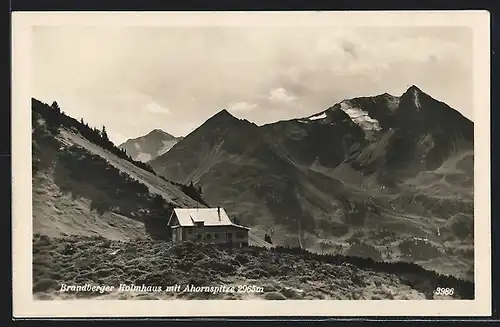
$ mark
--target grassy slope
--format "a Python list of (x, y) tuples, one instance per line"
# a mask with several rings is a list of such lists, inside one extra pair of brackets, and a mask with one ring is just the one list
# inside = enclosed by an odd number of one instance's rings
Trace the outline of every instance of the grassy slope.
[(75, 133), (73, 133), (67, 130), (61, 130), (61, 136), (65, 139), (66, 143), (75, 144), (84, 148), (90, 152), (98, 155), (106, 160), (109, 164), (132, 177), (148, 187), (149, 191), (152, 193), (160, 195), (167, 201), (178, 207), (190, 207), (203, 206), (203, 205), (194, 200), (177, 187), (155, 175), (136, 166), (126, 160), (119, 158), (111, 153), (92, 143)]
[(52, 111), (40, 109), (35, 101), (32, 121), (33, 167), (33, 231), (52, 236), (75, 235), (100, 235), (112, 239), (127, 239), (142, 237), (168, 238), (169, 234), (165, 226), (172, 207), (203, 206), (185, 193), (177, 186), (100, 147), (84, 138), (76, 128), (53, 124)]
[[(132, 242), (120, 242), (98, 237), (69, 237), (57, 239), (36, 235), (33, 241), (34, 261), (34, 292), (37, 299), (53, 299), (83, 297), (94, 297), (106, 299), (262, 299), (273, 300), (296, 299), (396, 299), (400, 300), (434, 298), (433, 291), (436, 287), (454, 287), (455, 293), (454, 298), (470, 298), (473, 293), (473, 285), (426, 271), (415, 265), (378, 264), (368, 260), (335, 256), (321, 256), (286, 248), (277, 248), (272, 251), (259, 248), (226, 249), (210, 245), (198, 245), (190, 243), (174, 244), (167, 242), (153, 242), (146, 240), (136, 240)], [(104, 294), (85, 292), (76, 293), (58, 291), (62, 282), (71, 285), (99, 284), (117, 287), (121, 284), (162, 287), (175, 285), (220, 286), (253, 285), (264, 288), (259, 293), (217, 293), (155, 292), (151, 293), (110, 291)]]
[(91, 209), (91, 200), (84, 198), (73, 198), (71, 194), (62, 192), (59, 187), (55, 184), (50, 174), (37, 174), (33, 179), (33, 230), (34, 232), (53, 237), (68, 235), (85, 235), (87, 236), (98, 235), (112, 239), (123, 240), (148, 237), (143, 223), (112, 212), (100, 213)]

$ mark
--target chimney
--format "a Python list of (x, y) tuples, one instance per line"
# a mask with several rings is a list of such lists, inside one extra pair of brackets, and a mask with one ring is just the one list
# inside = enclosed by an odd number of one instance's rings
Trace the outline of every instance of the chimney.
[(220, 210), (220, 206), (218, 206), (217, 209), (219, 221), (221, 221)]

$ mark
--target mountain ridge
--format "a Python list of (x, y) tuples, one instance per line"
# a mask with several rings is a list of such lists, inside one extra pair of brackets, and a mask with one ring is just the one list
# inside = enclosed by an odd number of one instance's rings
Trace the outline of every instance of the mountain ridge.
[[(472, 235), (473, 207), (472, 193), (473, 165), (473, 123), (453, 108), (429, 96), (417, 87), (413, 85), (398, 97), (386, 93), (370, 97), (360, 97), (344, 100), (307, 117), (279, 121), (259, 126), (233, 116), (223, 109), (208, 119), (167, 153), (152, 160), (150, 164), (158, 174), (183, 183), (193, 182), (203, 187), (208, 201), (225, 206), (228, 213), (263, 234), (269, 230), (276, 230), (276, 243), (292, 246), (302, 246), (318, 250), (320, 239), (348, 244), (358, 229), (362, 231), (359, 238), (364, 245), (352, 251), (374, 254), (381, 251), (377, 234), (381, 230), (396, 231), (401, 240), (414, 237), (425, 239), (438, 249), (444, 246), (443, 235), (460, 243), (462, 234)], [(464, 203), (446, 198), (452, 194), (459, 194)], [(389, 247), (396, 253), (400, 246), (393, 242)], [(467, 232), (458, 231), (463, 221)], [(427, 216), (436, 216), (435, 221), (428, 220)]]
[[(458, 277), (445, 276), (451, 261), (443, 262), (439, 254), (439, 240), (429, 236), (429, 240), (405, 237), (391, 243), (403, 255), (394, 262), (380, 252), (381, 246), (364, 241), (362, 227), (377, 224), (373, 217), (390, 223), (376, 227), (389, 227), (398, 221), (379, 213), (387, 209), (375, 197), (372, 201), (352, 186), (316, 168), (299, 162), (282, 144), (263, 132), (257, 125), (223, 113), (174, 146), (172, 154), (187, 155), (187, 160), (200, 160), (189, 173), (196, 177), (196, 188), (171, 181), (155, 172), (148, 164), (136, 161), (108, 140), (104, 127), (101, 131), (65, 115), (55, 103), (51, 107), (32, 98), (33, 245), (33, 294), (38, 300), (80, 298), (77, 292), (60, 292), (60, 284), (75, 285), (101, 284), (117, 287), (122, 283), (140, 285), (161, 285), (204, 283), (210, 285), (247, 285), (250, 278), (263, 286), (261, 294), (238, 295), (221, 293), (178, 293), (138, 294), (118, 292), (86, 293), (88, 297), (106, 299), (186, 299), (296, 299), (436, 299), (435, 287), (455, 287), (454, 298), (473, 299), (474, 284), (469, 272)], [(164, 221), (174, 207), (206, 206), (200, 193), (193, 194), (202, 185), (204, 195), (216, 200), (212, 205), (223, 204), (238, 214), (234, 209), (247, 206), (247, 222), (253, 220), (258, 223), (249, 234), (250, 247), (230, 249), (209, 244), (174, 244), (165, 240), (169, 234)], [(458, 229), (466, 239), (468, 230), (460, 227), (469, 219), (466, 215), (454, 215), (442, 230), (443, 235), (450, 235), (450, 230)], [(264, 231), (272, 235), (274, 245), (272, 252), (261, 245)], [(468, 170), (470, 163), (465, 156), (447, 164)], [(450, 247), (445, 250), (455, 256), (459, 249), (467, 259), (474, 252), (467, 248), (457, 249)], [(376, 240), (391, 239), (394, 233), (380, 228)], [(331, 210), (343, 211), (345, 220), (340, 222)], [(283, 247), (279, 244), (297, 245), (301, 248)], [(322, 238), (312, 240), (312, 231)], [(346, 126), (358, 130), (353, 124), (345, 121)], [(267, 228), (261, 224), (271, 223), (271, 229)], [(408, 215), (397, 219), (414, 219)], [(409, 224), (399, 225), (407, 231)], [(350, 230), (354, 224), (358, 229)]]

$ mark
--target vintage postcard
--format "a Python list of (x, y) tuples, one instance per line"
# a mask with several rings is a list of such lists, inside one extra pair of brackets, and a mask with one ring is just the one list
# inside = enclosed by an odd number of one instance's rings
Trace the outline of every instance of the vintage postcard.
[(372, 12), (13, 12), (13, 301), (15, 317), (346, 316), (483, 316), (491, 314), (490, 159), (489, 13), (485, 11), (423, 12)]

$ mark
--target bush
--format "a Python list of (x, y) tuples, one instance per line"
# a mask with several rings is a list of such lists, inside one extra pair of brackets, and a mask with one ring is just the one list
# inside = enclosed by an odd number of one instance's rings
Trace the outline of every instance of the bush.
[(244, 264), (249, 262), (249, 259), (245, 256), (241, 254), (237, 254), (234, 259), (235, 261), (241, 263), (239, 264)]
[(415, 263), (403, 262), (388, 262), (376, 261), (370, 258), (355, 257), (349, 256), (326, 254), (325, 255), (312, 253), (300, 248), (277, 246), (272, 251), (279, 253), (286, 253), (296, 255), (301, 259), (312, 259), (336, 265), (344, 264), (348, 266), (351, 265), (357, 269), (370, 269), (379, 272), (390, 273), (399, 276), (407, 276), (401, 281), (425, 294), (433, 291), (432, 285), (439, 285), (442, 287), (454, 287), (457, 296), (463, 299), (474, 299), (474, 283), (451, 276), (442, 275), (434, 271), (430, 271)]
[(49, 279), (42, 279), (34, 283), (33, 289), (33, 293), (44, 292), (52, 289), (56, 289), (57, 288), (57, 284), (56, 281)]
[(264, 270), (259, 268), (255, 268), (255, 269), (250, 270), (245, 273), (245, 277), (252, 279), (258, 279), (262, 277), (268, 277), (269, 275), (269, 273), (268, 272)]
[(473, 235), (474, 227), (474, 223), (472, 218), (466, 215), (462, 214), (458, 214), (452, 218), (448, 221), (447, 226), (453, 233), (456, 237), (460, 239), (464, 239)]

